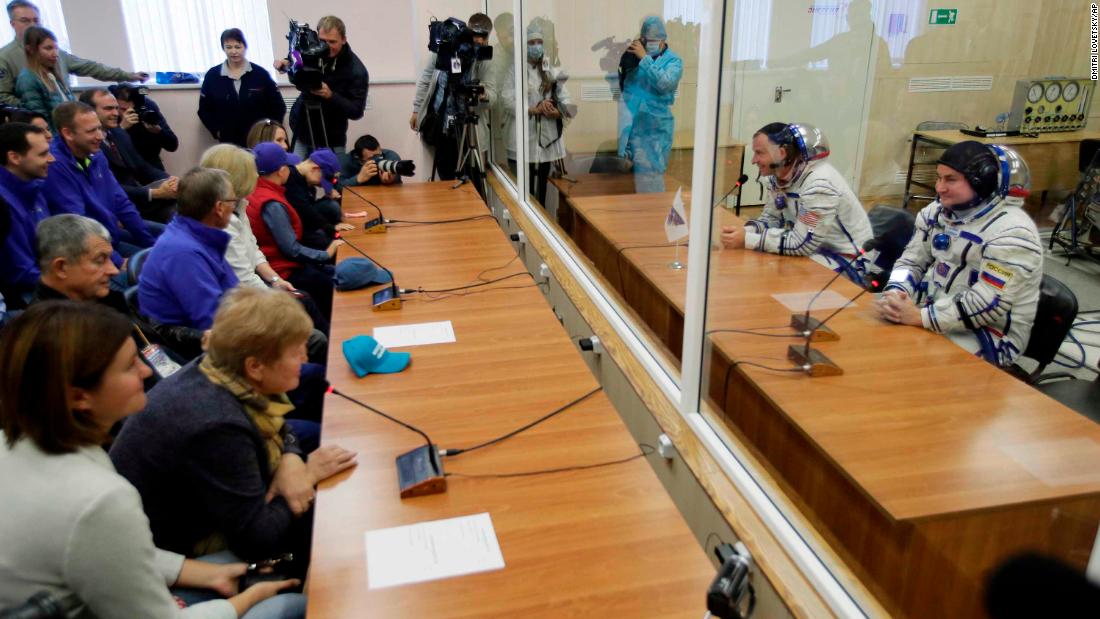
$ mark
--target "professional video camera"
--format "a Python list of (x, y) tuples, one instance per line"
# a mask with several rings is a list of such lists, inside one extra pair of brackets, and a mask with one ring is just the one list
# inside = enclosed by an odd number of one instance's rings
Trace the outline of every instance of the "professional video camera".
[(429, 50), (437, 54), (436, 69), (448, 72), (466, 74), (472, 67), (474, 62), (492, 59), (492, 47), (488, 45), (478, 45), (473, 39), (476, 33), (467, 27), (466, 23), (456, 18), (452, 17), (443, 21), (431, 20), (429, 24)]
[(411, 177), (415, 175), (415, 162), (412, 160), (399, 160), (397, 161), (385, 159), (381, 153), (370, 158), (370, 160), (375, 162), (380, 173), (385, 172), (402, 176)]
[(300, 24), (294, 20), (290, 20), (288, 37), (289, 47), (287, 59), (289, 65), (287, 69), (289, 80), (299, 91), (306, 92), (319, 88), (321, 84), (323, 60), (328, 54), (328, 46), (320, 40), (317, 32), (309, 27), (308, 23)]

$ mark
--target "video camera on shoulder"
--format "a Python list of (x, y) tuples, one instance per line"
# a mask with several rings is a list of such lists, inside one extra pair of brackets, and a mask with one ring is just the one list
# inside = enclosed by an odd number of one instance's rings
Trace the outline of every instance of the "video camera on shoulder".
[(324, 59), (328, 54), (328, 46), (320, 40), (317, 32), (309, 27), (308, 23), (300, 24), (292, 19), (289, 23), (289, 32), (287, 36), (289, 47), (287, 58), (289, 64), (287, 69), (289, 81), (301, 92), (306, 92), (320, 88), (322, 81), (323, 65)]

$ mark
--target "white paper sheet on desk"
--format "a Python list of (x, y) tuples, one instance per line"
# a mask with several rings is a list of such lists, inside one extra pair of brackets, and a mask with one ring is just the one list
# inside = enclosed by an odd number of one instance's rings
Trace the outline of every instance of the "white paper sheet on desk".
[(500, 569), (505, 565), (489, 512), (472, 515), (365, 532), (365, 539), (369, 590)]
[[(793, 312), (800, 313), (805, 312), (809, 303), (818, 291), (777, 294), (770, 295)], [(814, 301), (811, 309), (816, 310), (833, 309), (843, 307), (850, 299), (832, 290), (826, 290)], [(852, 303), (852, 307), (856, 307), (857, 303)]]
[(434, 322), (380, 327), (373, 328), (373, 338), (387, 348), (395, 348), (443, 343), (452, 343), (456, 341), (453, 326), (451, 321)]

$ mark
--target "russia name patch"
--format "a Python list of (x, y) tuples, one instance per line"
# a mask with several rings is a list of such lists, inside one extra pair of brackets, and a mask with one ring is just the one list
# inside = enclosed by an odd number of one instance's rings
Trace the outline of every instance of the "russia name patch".
[(987, 271), (982, 270), (980, 278), (987, 283), (999, 289), (1004, 289), (1005, 281), (993, 275)]

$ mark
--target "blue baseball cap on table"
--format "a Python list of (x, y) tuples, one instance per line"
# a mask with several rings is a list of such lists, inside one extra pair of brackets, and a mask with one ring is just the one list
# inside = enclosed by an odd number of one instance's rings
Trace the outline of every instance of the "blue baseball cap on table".
[(256, 145), (253, 149), (254, 156), (257, 167), (258, 175), (263, 176), (276, 172), (284, 166), (296, 165), (302, 161), (299, 156), (286, 152), (281, 145), (274, 142), (265, 142)]
[(343, 342), (342, 347), (345, 358), (357, 376), (361, 378), (371, 373), (395, 373), (403, 371), (410, 364), (411, 354), (407, 352), (393, 352), (389, 351), (372, 337), (365, 335), (358, 335)]
[(337, 290), (341, 291), (356, 290), (377, 283), (388, 283), (392, 281), (390, 275), (371, 261), (364, 258), (352, 257), (342, 261), (335, 266), (334, 284)]

